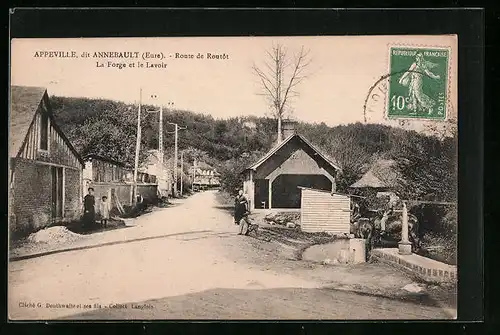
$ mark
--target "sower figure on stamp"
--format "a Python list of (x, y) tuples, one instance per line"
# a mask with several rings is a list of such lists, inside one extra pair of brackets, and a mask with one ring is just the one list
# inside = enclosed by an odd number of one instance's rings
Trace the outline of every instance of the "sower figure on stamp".
[(248, 218), (249, 210), (248, 205), (248, 201), (243, 194), (243, 190), (240, 189), (238, 195), (235, 200), (235, 224), (240, 224), (238, 236), (242, 234), (248, 235), (248, 229), (251, 224)]
[(437, 66), (437, 64), (425, 60), (422, 53), (417, 53), (415, 62), (410, 67), (403, 75), (400, 79), (399, 83), (409, 88), (409, 95), (408, 108), (415, 113), (420, 110), (426, 110), (428, 114), (432, 114), (434, 106), (437, 103), (433, 99), (423, 92), (423, 74), (433, 79), (440, 79), (440, 76), (431, 72), (430, 69)]
[(95, 198), (93, 194), (95, 190), (91, 187), (89, 188), (88, 189), (88, 193), (84, 198), (84, 207), (83, 224), (84, 228), (89, 229), (95, 225)]

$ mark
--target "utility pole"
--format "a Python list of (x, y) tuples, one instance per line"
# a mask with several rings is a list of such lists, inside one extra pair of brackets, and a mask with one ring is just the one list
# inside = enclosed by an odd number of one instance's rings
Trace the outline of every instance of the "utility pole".
[(174, 195), (177, 196), (178, 185), (177, 181), (178, 181), (177, 177), (178, 173), (177, 169), (178, 169), (178, 124), (174, 124), (175, 128), (175, 138), (174, 161), (174, 186), (175, 184), (174, 191)]
[(181, 150), (181, 162), (180, 179), (180, 194), (182, 197), (183, 193), (183, 153)]
[(137, 179), (139, 160), (140, 149), (141, 137), (141, 124), (142, 92), (142, 88), (140, 88), (140, 94), (138, 108), (137, 131), (136, 149), (135, 156), (134, 175), (133, 186), (133, 190), (131, 195), (132, 199), (131, 200), (131, 204), (135, 204), (136, 203), (137, 193)]
[(194, 191), (195, 176), (196, 174), (196, 159), (194, 159), (193, 162), (193, 172), (192, 181), (191, 190)]
[(168, 123), (171, 124), (175, 126), (175, 132), (174, 130), (175, 135), (175, 139), (174, 160), (174, 170), (173, 168), (174, 176), (174, 196), (176, 196), (178, 192), (178, 187), (177, 183), (178, 179), (178, 131), (180, 130), (187, 129), (187, 127), (181, 127), (176, 123), (172, 123)]
[(163, 166), (163, 154), (164, 150), (163, 145), (163, 109), (162, 105), (160, 105), (159, 114), (159, 161), (161, 165), (159, 166)]

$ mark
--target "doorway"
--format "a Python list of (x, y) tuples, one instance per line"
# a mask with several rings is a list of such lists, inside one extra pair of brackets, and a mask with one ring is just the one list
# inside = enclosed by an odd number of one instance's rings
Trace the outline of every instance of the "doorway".
[(63, 168), (59, 167), (51, 167), (52, 183), (52, 218), (54, 219), (63, 217)]
[(265, 179), (256, 179), (255, 182), (255, 189), (254, 200), (255, 208), (260, 209), (269, 208), (269, 180)]

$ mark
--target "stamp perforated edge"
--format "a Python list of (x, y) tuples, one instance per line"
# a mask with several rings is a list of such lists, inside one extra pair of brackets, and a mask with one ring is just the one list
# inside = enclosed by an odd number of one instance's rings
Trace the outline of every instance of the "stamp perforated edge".
[[(452, 54), (453, 50), (451, 46), (436, 45), (404, 43), (387, 43), (386, 63), (389, 76), (386, 80), (387, 80), (388, 89), (384, 97), (384, 119), (393, 121), (402, 120), (409, 120), (433, 122), (442, 122), (449, 121), (450, 115), (450, 107), (453, 112), (453, 105), (451, 100), (452, 92), (451, 88), (452, 68), (453, 59)], [(440, 49), (448, 51), (448, 62), (446, 84), (445, 82), (447, 97), (446, 96), (447, 105), (447, 111), (444, 118), (432, 118), (410, 117), (388, 117), (388, 106), (389, 84), (391, 69), (391, 48), (396, 48), (433, 49)]]

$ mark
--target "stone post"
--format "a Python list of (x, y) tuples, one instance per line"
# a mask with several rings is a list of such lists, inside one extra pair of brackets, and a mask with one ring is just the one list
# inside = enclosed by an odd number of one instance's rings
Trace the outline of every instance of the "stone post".
[(402, 217), (402, 229), (401, 233), (402, 235), (401, 240), (398, 245), (399, 247), (399, 254), (404, 255), (410, 255), (412, 254), (411, 247), (411, 243), (409, 242), (408, 235), (408, 214), (407, 209), (406, 202), (403, 202)]

